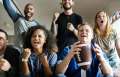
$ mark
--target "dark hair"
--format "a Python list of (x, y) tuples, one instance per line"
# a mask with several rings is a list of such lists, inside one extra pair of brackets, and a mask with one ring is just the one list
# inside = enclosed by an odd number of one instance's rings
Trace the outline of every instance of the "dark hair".
[(43, 46), (44, 51), (46, 49), (50, 49), (51, 47), (50, 43), (53, 38), (51, 35), (51, 34), (46, 28), (41, 25), (35, 25), (37, 26), (30, 27), (27, 32), (25, 37), (23, 46), (24, 48), (28, 48), (32, 49), (31, 40), (31, 38), (34, 32), (38, 29), (39, 29), (43, 30), (46, 38), (46, 42)]
[(0, 29), (0, 32), (2, 32), (6, 35), (6, 39), (8, 39), (8, 35), (6, 31), (2, 29)]

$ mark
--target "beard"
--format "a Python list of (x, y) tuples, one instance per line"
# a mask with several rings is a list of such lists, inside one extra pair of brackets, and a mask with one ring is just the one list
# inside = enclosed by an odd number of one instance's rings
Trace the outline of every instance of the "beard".
[(65, 4), (63, 4), (63, 6), (64, 10), (68, 10), (72, 8), (72, 5), (70, 5), (70, 7), (65, 6)]
[(33, 13), (29, 13), (31, 12), (27, 13), (29, 12), (25, 12), (25, 17), (30, 18), (33, 16)]

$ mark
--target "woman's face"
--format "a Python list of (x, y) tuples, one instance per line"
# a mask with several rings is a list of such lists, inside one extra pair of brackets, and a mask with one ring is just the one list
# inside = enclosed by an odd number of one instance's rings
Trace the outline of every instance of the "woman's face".
[(37, 29), (37, 30), (33, 32), (31, 39), (31, 43), (33, 48), (36, 49), (38, 48), (42, 48), (44, 44), (46, 41), (46, 39), (44, 31), (40, 29)]
[(106, 18), (108, 18), (105, 12), (100, 12), (97, 16), (97, 23), (99, 27), (99, 28), (103, 28), (104, 27), (105, 28), (107, 24), (108, 19)]
[(92, 28), (88, 25), (83, 25), (85, 26), (80, 26), (80, 28), (78, 30), (78, 39), (79, 39), (81, 43), (90, 43), (93, 37), (93, 33)]

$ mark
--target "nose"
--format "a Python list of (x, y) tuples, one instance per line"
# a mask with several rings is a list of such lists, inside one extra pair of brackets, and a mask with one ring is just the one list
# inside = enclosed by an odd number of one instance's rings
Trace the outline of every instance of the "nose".
[(40, 38), (37, 36), (36, 35), (35, 40), (38, 40)]
[(83, 30), (82, 34), (83, 32), (83, 34), (86, 33), (86, 30)]
[(28, 12), (32, 11), (30, 10), (32, 9), (28, 8)]

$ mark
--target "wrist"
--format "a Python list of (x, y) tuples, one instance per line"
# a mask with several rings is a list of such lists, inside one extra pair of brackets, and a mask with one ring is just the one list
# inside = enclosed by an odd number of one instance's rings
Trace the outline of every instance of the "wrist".
[(52, 23), (55, 24), (56, 24), (56, 20), (53, 20)]
[(105, 63), (106, 62), (104, 58), (100, 58), (99, 60), (101, 64)]
[(75, 32), (77, 30), (75, 28), (71, 31)]
[(22, 58), (22, 62), (28, 62), (28, 59)]

